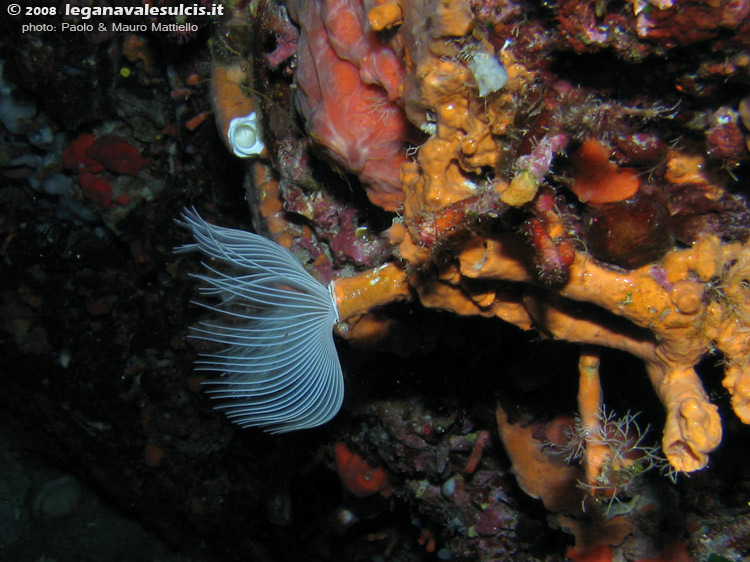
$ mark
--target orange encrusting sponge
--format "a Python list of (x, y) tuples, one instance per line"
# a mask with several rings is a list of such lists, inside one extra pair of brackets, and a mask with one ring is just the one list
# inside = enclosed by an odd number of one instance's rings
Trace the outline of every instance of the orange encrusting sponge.
[(393, 493), (387, 473), (382, 467), (373, 467), (360, 455), (351, 451), (344, 442), (337, 442), (334, 446), (334, 454), (337, 471), (345, 488), (357, 497), (366, 497), (378, 493), (387, 498)]
[(595, 139), (587, 139), (580, 148), (573, 153), (571, 159), (577, 170), (571, 189), (581, 202), (596, 205), (621, 201), (629, 198), (636, 194), (640, 186), (640, 182), (634, 169), (630, 168), (621, 168), (609, 160), (609, 152), (603, 144)]

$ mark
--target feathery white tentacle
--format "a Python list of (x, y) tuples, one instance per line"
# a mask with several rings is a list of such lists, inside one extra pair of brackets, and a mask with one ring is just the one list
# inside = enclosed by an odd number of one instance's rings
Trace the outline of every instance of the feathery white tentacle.
[(208, 382), (212, 396), (224, 400), (216, 409), (222, 409), (232, 421), (244, 427), (261, 426), (274, 434), (314, 427), (329, 421), (340, 409), (343, 399), (343, 377), (331, 330), (338, 319), (336, 306), (328, 289), (309, 274), (290, 251), (259, 235), (209, 224), (193, 209), (184, 209), (180, 223), (192, 231), (196, 242), (177, 249), (178, 253), (199, 251), (216, 262), (216, 267), (204, 264), (209, 274), (194, 276), (206, 283), (200, 294), (219, 297), (218, 305), (201, 305), (225, 316), (230, 322), (223, 324), (205, 322), (193, 330), (194, 337), (226, 345), (217, 353), (203, 354), (197, 364), (198, 369), (222, 372), (224, 378)]

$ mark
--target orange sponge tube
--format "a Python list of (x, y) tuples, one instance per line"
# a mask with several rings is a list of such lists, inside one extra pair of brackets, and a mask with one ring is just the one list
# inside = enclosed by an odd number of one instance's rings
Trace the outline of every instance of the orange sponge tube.
[(339, 278), (332, 283), (332, 293), (338, 309), (340, 320), (345, 320), (364, 313), (375, 307), (399, 300), (405, 300), (411, 298), (411, 288), (408, 282), (406, 273), (402, 267), (395, 263), (389, 263), (353, 277)]

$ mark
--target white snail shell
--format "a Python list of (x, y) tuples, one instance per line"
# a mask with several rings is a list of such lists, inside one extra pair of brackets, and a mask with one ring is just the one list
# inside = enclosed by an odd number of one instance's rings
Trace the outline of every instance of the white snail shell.
[(231, 120), (227, 132), (227, 137), (230, 145), (235, 155), (241, 158), (247, 158), (260, 155), (264, 148), (264, 144), (260, 138), (260, 132), (257, 120), (257, 114), (254, 110), (249, 115), (237, 117)]
[(74, 476), (66, 475), (45, 482), (31, 493), (31, 507), (33, 515), (43, 518), (59, 518), (67, 516), (76, 511), (82, 499), (83, 492), (81, 484)]

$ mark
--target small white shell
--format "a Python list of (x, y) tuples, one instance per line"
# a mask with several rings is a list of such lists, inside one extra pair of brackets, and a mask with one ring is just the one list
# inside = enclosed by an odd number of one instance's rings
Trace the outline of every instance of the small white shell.
[(241, 158), (247, 158), (260, 155), (264, 148), (264, 144), (260, 138), (260, 132), (257, 120), (257, 113), (254, 111), (247, 116), (235, 117), (230, 123), (227, 132), (227, 137), (230, 145), (235, 155)]
[(70, 475), (65, 475), (44, 483), (31, 493), (31, 507), (34, 515), (43, 518), (59, 518), (67, 516), (75, 512), (81, 502), (83, 493), (82, 487), (76, 478)]
[(482, 51), (478, 51), (472, 56), (468, 62), (469, 68), (474, 76), (479, 92), (479, 97), (484, 97), (489, 94), (497, 91), (504, 87), (507, 82), (508, 78), (507, 72), (496, 56), (490, 54)]

